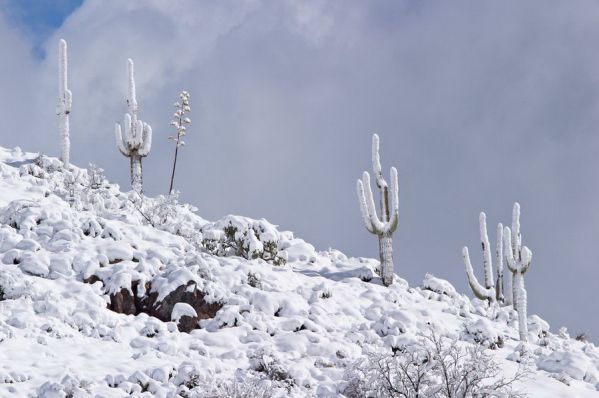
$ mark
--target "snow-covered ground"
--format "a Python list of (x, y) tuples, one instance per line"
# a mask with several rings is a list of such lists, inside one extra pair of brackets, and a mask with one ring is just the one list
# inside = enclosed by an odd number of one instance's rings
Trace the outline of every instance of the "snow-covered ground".
[[(400, 277), (387, 289), (376, 274), (377, 259), (351, 258), (336, 250), (320, 251), (288, 232), (280, 232), (265, 221), (231, 216), (211, 224), (194, 213), (193, 207), (176, 205), (164, 198), (144, 200), (102, 180), (99, 174), (76, 168), (65, 173), (57, 160), (15, 150), (0, 149), (0, 397), (44, 397), (203, 396), (198, 386), (251, 376), (264, 386), (271, 385), (278, 396), (309, 397), (339, 397), (346, 385), (345, 370), (371, 347), (398, 347), (428, 329), (459, 339), (465, 344), (484, 344), (507, 374), (518, 369), (518, 339), (516, 314), (508, 308), (497, 310), (456, 291), (449, 282), (427, 275), (420, 287), (411, 287)], [(599, 350), (593, 344), (572, 339), (565, 330), (553, 333), (546, 322), (534, 315), (529, 317), (529, 376), (517, 386), (531, 397), (599, 397)], [(176, 292), (195, 297), (207, 311), (201, 316), (192, 304), (176, 302), (167, 321), (146, 314), (157, 313)], [(236, 227), (236, 235), (251, 259), (231, 255), (231, 248), (221, 247), (227, 227)], [(185, 320), (195, 326), (196, 317), (205, 318), (189, 333), (178, 331)], [(113, 311), (119, 298), (122, 306), (139, 315), (127, 315)], [(271, 254), (267, 249), (268, 241), (277, 243)]]

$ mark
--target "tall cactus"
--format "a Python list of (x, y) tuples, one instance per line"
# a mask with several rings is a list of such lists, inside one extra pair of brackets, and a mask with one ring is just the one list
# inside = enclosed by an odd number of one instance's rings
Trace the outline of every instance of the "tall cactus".
[(128, 113), (125, 114), (124, 121), (124, 132), (122, 131), (120, 123), (115, 125), (115, 133), (117, 146), (120, 152), (125, 156), (130, 158), (131, 185), (134, 190), (139, 193), (143, 193), (142, 168), (142, 158), (148, 155), (151, 149), (152, 137), (152, 131), (151, 126), (138, 119), (138, 106), (136, 98), (136, 92), (134, 76), (134, 64), (132, 60), (128, 58), (128, 97), (127, 101), (128, 107)]
[(59, 42), (59, 55), (58, 59), (59, 71), (58, 87), (59, 91), (57, 109), (57, 114), (59, 117), (59, 129), (61, 140), (61, 153), (60, 158), (63, 163), (64, 167), (68, 168), (70, 164), (70, 148), (69, 125), (69, 115), (71, 111), (72, 101), (72, 94), (67, 85), (67, 42), (62, 38)]
[(377, 134), (373, 134), (372, 141), (372, 155), (373, 169), (377, 185), (380, 191), (380, 200), (381, 218), (379, 219), (376, 213), (375, 204), (370, 184), (370, 176), (368, 172), (364, 171), (362, 179), (357, 181), (357, 193), (363, 219), (367, 230), (372, 233), (377, 235), (379, 240), (379, 252), (381, 267), (381, 273), (382, 281), (385, 286), (390, 286), (393, 282), (394, 270), (393, 259), (392, 236), (398, 225), (399, 216), (398, 207), (398, 193), (397, 170), (393, 166), (390, 171), (391, 179), (391, 203), (389, 203), (389, 187), (382, 174), (379, 152), (379, 138)]
[(524, 275), (527, 271), (531, 263), (532, 257), (532, 253), (526, 246), (522, 246), (522, 239), (520, 231), (520, 204), (514, 203), (513, 209), (512, 226), (512, 230), (506, 226), (504, 230), (504, 246), (508, 269), (511, 271), (512, 277), (513, 299), (514, 307), (518, 313), (519, 331), (520, 340), (526, 343), (528, 334), (527, 323), (527, 293), (524, 282)]
[(491, 249), (487, 232), (486, 217), (485, 213), (481, 212), (479, 218), (480, 232), (480, 236), (483, 254), (484, 286), (479, 283), (474, 273), (470, 260), (468, 249), (465, 245), (462, 251), (468, 282), (475, 296), (480, 299), (489, 301), (489, 303), (503, 302), (503, 252), (502, 248), (503, 242), (503, 227), (501, 223), (498, 224), (497, 229), (496, 261), (497, 271), (497, 281), (494, 282), (492, 267)]

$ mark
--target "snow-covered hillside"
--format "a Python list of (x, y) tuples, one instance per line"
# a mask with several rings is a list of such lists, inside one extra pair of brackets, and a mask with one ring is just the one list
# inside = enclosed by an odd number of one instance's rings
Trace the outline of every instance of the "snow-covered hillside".
[[(376, 272), (378, 260), (347, 257), (337, 250), (320, 251), (288, 232), (281, 232), (265, 221), (230, 216), (212, 224), (196, 215), (192, 207), (177, 205), (168, 198), (144, 199), (105, 182), (99, 172), (74, 168), (65, 172), (58, 160), (16, 150), (0, 150), (0, 396), (5, 397), (122, 397), (126, 396), (189, 397), (211, 396), (209, 390), (236, 380), (241, 385), (250, 378), (259, 391), (271, 391), (274, 396), (313, 397), (339, 397), (347, 386), (347, 371), (371, 349), (392, 350), (413, 341), (427, 329), (454, 339), (464, 346), (484, 345), (506, 374), (513, 374), (523, 361), (531, 372), (517, 387), (531, 397), (599, 397), (599, 351), (594, 345), (570, 338), (565, 330), (551, 333), (548, 324), (537, 316), (530, 316), (528, 355), (521, 361), (515, 313), (510, 308), (488, 309), (487, 304), (459, 293), (447, 282), (427, 274), (421, 287), (411, 287), (399, 277), (389, 288), (383, 286)], [(425, 273), (427, 264), (417, 264)]]

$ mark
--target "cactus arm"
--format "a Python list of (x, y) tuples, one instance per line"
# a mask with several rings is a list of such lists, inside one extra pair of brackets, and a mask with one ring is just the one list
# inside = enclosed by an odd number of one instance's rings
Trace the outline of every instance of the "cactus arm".
[(118, 150), (119, 149), (120, 153), (129, 158), (130, 154), (130, 153), (125, 146), (123, 142), (123, 139), (120, 124), (116, 123), (115, 124), (115, 137)]
[(523, 274), (527, 271), (531, 263), (533, 254), (531, 250), (527, 247), (525, 245), (522, 249), (520, 268), (520, 273)]
[(368, 212), (368, 204), (367, 206), (364, 190), (364, 186), (362, 181), (358, 179), (357, 182), (357, 191), (360, 208), (363, 220), (366, 228), (369, 232), (374, 234), (375, 232), (373, 224), (372, 224), (370, 215)]
[(509, 270), (513, 273), (517, 272), (517, 268), (515, 263), (514, 254), (512, 248), (512, 240), (513, 242), (511, 231), (509, 227), (504, 227), (504, 235), (503, 233), (504, 241), (504, 252), (506, 259), (506, 263)]
[(134, 152), (138, 147), (136, 143), (135, 136), (135, 126), (133, 123), (131, 114), (126, 113), (124, 117), (124, 122), (123, 141), (129, 152)]
[(369, 173), (365, 171), (363, 174), (362, 182), (364, 187), (365, 199), (368, 211), (368, 214), (375, 233), (381, 235), (384, 231), (384, 226), (382, 222), (378, 218), (376, 212), (374, 199), (370, 184), (370, 177)]
[(496, 300), (500, 302), (504, 302), (503, 285), (503, 260), (504, 256), (503, 251), (503, 226), (500, 222), (497, 226), (496, 235), (497, 235), (496, 250), (496, 280), (495, 284), (496, 294)]
[(140, 156), (144, 157), (148, 155), (151, 149), (152, 141), (152, 131), (151, 126), (145, 123), (144, 122), (143, 127), (142, 142), (138, 152)]
[(138, 119), (132, 126), (132, 140), (134, 144), (135, 148), (139, 149), (141, 147), (143, 140), (143, 135), (144, 123), (140, 120)]
[(476, 298), (483, 300), (494, 301), (495, 296), (492, 288), (486, 288), (481, 285), (478, 281), (475, 275), (470, 261), (468, 249), (467, 247), (463, 247), (462, 253), (469, 285)]
[(399, 219), (399, 207), (398, 184), (398, 175), (396, 167), (391, 167), (390, 173), (391, 177), (391, 212), (390, 217), (387, 224), (387, 233), (393, 233), (396, 229), (398, 225)]
[(486, 214), (482, 211), (479, 216), (479, 224), (481, 244), (483, 253), (483, 261), (484, 279), (485, 287), (488, 288), (492, 287), (494, 284), (493, 280), (492, 267), (492, 263), (490, 247), (487, 231), (486, 218)]

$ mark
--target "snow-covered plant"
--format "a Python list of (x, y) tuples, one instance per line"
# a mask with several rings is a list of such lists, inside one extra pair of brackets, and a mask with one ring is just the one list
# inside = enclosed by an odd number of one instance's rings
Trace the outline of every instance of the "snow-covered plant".
[(67, 42), (62, 38), (59, 42), (59, 56), (58, 60), (59, 68), (59, 78), (58, 83), (59, 93), (58, 98), (57, 113), (59, 117), (59, 129), (61, 140), (61, 154), (60, 158), (65, 168), (69, 168), (70, 156), (69, 120), (69, 115), (71, 111), (72, 99), (72, 94), (67, 85)]
[(173, 166), (169, 189), (169, 194), (172, 192), (179, 148), (185, 145), (183, 138), (186, 134), (186, 125), (191, 124), (191, 119), (184, 115), (190, 111), (189, 99), (190, 95), (187, 91), (182, 91), (179, 96), (180, 100), (174, 103), (176, 110), (173, 116), (173, 119), (170, 124), (175, 128), (176, 132), (174, 136), (167, 137), (175, 142), (175, 150)]
[(276, 265), (284, 265), (287, 261), (285, 253), (280, 250), (280, 245), (281, 235), (273, 225), (264, 220), (254, 220), (233, 216), (228, 216), (214, 223), (208, 224), (202, 227), (202, 246), (204, 250), (214, 255), (221, 256), (239, 256), (248, 259), (261, 259)]
[(475, 275), (471, 263), (469, 255), (468, 247), (464, 246), (462, 252), (469, 285), (472, 291), (477, 298), (482, 300), (486, 300), (490, 303), (502, 303), (504, 299), (503, 294), (503, 226), (500, 222), (497, 227), (496, 262), (496, 271), (497, 281), (495, 282), (493, 278), (491, 249), (487, 232), (486, 217), (485, 213), (481, 212), (479, 218), (480, 232), (480, 236), (483, 254), (484, 286), (480, 284)]
[(423, 336), (414, 343), (388, 351), (370, 351), (346, 371), (345, 377), (348, 382), (344, 395), (350, 398), (375, 397), (379, 398), (404, 397), (466, 398), (475, 397), (521, 397), (526, 396), (514, 388), (514, 383), (526, 377), (526, 370), (521, 368), (511, 378), (502, 375), (500, 366), (483, 347), (478, 346), (464, 348), (455, 341), (435, 334), (432, 330), (428, 335)]
[(516, 202), (513, 207), (512, 224), (512, 229), (505, 227), (504, 232), (504, 249), (508, 268), (511, 272), (512, 278), (512, 289), (514, 309), (518, 312), (519, 334), (521, 342), (526, 342), (528, 334), (527, 323), (527, 293), (524, 282), (524, 275), (527, 271), (531, 263), (532, 257), (532, 253), (526, 246), (522, 246), (522, 238), (520, 230), (520, 205)]
[(250, 372), (238, 373), (231, 379), (224, 379), (210, 375), (201, 374), (197, 371), (186, 375), (186, 377), (177, 390), (177, 395), (186, 398), (267, 398), (274, 397), (273, 383)]
[(274, 382), (278, 385), (285, 387), (289, 392), (296, 384), (296, 382), (287, 369), (278, 357), (276, 353), (269, 348), (262, 347), (251, 353), (248, 357), (250, 363), (250, 367), (255, 371), (259, 373), (263, 373), (266, 377)]
[(106, 180), (104, 173), (105, 170), (90, 162), (88, 172), (88, 185), (90, 189), (99, 189), (105, 184)]
[(130, 157), (130, 163), (131, 183), (132, 189), (139, 193), (143, 193), (142, 170), (142, 157), (147, 157), (151, 149), (152, 139), (152, 130), (150, 125), (139, 120), (138, 115), (139, 108), (136, 98), (136, 92), (134, 76), (134, 64), (132, 60), (128, 58), (128, 111), (125, 115), (124, 120), (124, 132), (118, 122), (115, 126), (115, 134), (117, 146), (120, 152), (126, 157)]
[[(368, 172), (364, 171), (362, 179), (357, 181), (357, 190), (362, 216), (367, 230), (373, 234), (377, 235), (379, 240), (379, 252), (381, 267), (381, 273), (382, 281), (385, 286), (390, 286), (393, 282), (394, 271), (393, 258), (392, 236), (398, 225), (398, 194), (397, 171), (395, 167), (391, 167), (391, 183), (390, 188), (382, 174), (379, 152), (379, 138), (377, 134), (373, 134), (372, 141), (372, 153), (373, 171), (376, 179), (376, 183), (380, 191), (380, 201), (381, 219), (377, 215), (374, 200), (370, 184), (370, 176)], [(389, 203), (389, 193), (391, 198)]]
[(173, 222), (177, 217), (178, 197), (178, 193), (176, 191), (170, 195), (160, 195), (155, 198), (150, 198), (140, 195), (138, 195), (131, 201), (135, 206), (138, 212), (148, 224), (156, 228), (159, 228)]

